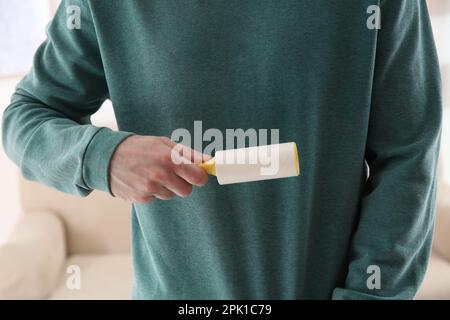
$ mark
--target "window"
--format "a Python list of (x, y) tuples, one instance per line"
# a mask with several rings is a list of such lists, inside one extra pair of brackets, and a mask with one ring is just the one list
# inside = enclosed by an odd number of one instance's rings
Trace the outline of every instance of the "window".
[(45, 38), (45, 29), (50, 17), (50, 1), (22, 0), (0, 0), (0, 77), (7, 77), (21, 75), (25, 73), (30, 69), (34, 53), (39, 45)]

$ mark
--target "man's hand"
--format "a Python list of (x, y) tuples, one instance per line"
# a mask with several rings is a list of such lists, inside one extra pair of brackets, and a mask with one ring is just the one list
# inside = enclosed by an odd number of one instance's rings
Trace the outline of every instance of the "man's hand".
[[(142, 136), (134, 135), (124, 140), (117, 148), (110, 162), (110, 184), (112, 193), (117, 197), (128, 201), (140, 203), (148, 203), (156, 199), (168, 200), (177, 195), (185, 198), (191, 194), (193, 186), (202, 186), (206, 184), (208, 179), (207, 173), (201, 168), (193, 163), (195, 158), (198, 162), (199, 156), (204, 159), (208, 159), (209, 157), (192, 151), (192, 156), (190, 159), (173, 150), (177, 147), (176, 143), (165, 137)], [(174, 156), (179, 155), (180, 158), (174, 160)], [(182, 149), (186, 150), (186, 146)]]

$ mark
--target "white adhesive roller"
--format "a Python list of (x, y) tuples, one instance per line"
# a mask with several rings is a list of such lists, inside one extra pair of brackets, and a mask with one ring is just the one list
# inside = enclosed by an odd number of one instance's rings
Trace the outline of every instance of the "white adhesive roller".
[(247, 182), (294, 177), (300, 175), (299, 161), (296, 143), (290, 143), (278, 144), (246, 148), (217, 151), (214, 158), (199, 165), (203, 168), (210, 174), (216, 176), (220, 185)]

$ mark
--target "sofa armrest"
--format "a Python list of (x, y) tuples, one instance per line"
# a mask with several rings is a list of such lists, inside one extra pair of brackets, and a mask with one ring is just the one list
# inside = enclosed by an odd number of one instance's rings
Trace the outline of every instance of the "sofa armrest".
[(61, 273), (66, 257), (66, 245), (65, 240), (64, 227), (60, 219), (54, 214), (50, 212), (41, 211), (37, 212), (28, 212), (23, 215), (12, 235), (6, 243), (0, 247), (0, 299), (42, 299), (48, 297), (56, 285)]

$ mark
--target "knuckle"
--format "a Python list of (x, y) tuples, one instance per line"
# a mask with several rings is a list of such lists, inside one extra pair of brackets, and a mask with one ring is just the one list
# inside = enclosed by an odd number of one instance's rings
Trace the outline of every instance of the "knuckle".
[[(151, 174), (151, 179), (155, 181), (163, 181), (167, 180), (168, 175), (167, 174), (165, 171), (166, 170), (159, 169), (158, 170), (154, 170)], [(154, 185), (154, 183), (150, 182), (150, 184)]]
[(163, 142), (167, 142), (171, 140), (167, 137), (165, 136), (160, 136), (159, 139)]
[(164, 152), (161, 156), (161, 160), (165, 165), (169, 165), (173, 163), (174, 161), (172, 152)]

